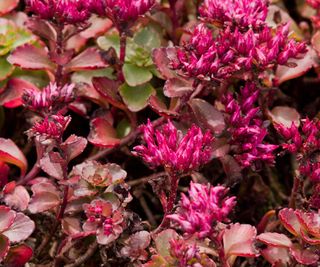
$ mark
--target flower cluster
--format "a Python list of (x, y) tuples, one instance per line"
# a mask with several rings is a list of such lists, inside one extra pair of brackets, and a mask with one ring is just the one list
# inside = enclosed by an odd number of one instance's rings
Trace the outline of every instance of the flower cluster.
[(74, 24), (83, 23), (87, 21), (90, 17), (90, 13), (87, 7), (86, 0), (26, 0), (26, 3), (29, 10), (34, 13), (42, 19), (49, 20), (60, 23), (65, 24)]
[(242, 167), (248, 167), (253, 165), (251, 164), (259, 164), (259, 162), (264, 161), (270, 164), (274, 163), (274, 157), (273, 152), (278, 146), (263, 142), (267, 134), (267, 129), (263, 127), (263, 122), (260, 116), (259, 117), (260, 108), (254, 106), (259, 96), (259, 91), (254, 83), (247, 83), (241, 90), (236, 100), (232, 93), (226, 93), (222, 99), (222, 102), (225, 106), (225, 112), (230, 116), (228, 120), (229, 124), (228, 130), (231, 135), (231, 141), (232, 149), (236, 155), (235, 157)]
[(59, 140), (61, 139), (64, 132), (71, 120), (71, 119), (70, 115), (65, 117), (59, 114), (58, 115), (54, 115), (47, 117), (46, 117), (40, 122), (35, 123), (31, 129), (27, 131), (28, 136), (31, 137), (39, 136), (44, 138), (47, 139), (54, 139)]
[(114, 208), (111, 203), (102, 199), (95, 199), (89, 204), (84, 204), (84, 210), (87, 216), (87, 220), (83, 226), (84, 231), (89, 232), (96, 231), (98, 243), (105, 245), (117, 239), (123, 230), (122, 226), (123, 220), (122, 210)]
[(236, 0), (238, 1), (230, 0), (225, 1), (221, 0), (205, 0), (199, 9), (201, 17), (214, 23), (226, 26), (230, 26), (234, 25), (240, 28), (245, 28), (251, 27), (259, 29), (260, 27), (265, 25), (265, 21), (268, 13), (268, 0)]
[(282, 25), (275, 31), (267, 26), (259, 32), (255, 32), (251, 29), (245, 32), (241, 32), (237, 27), (234, 31), (230, 26), (219, 32), (218, 37), (213, 37), (212, 31), (204, 24), (199, 24), (195, 29), (191, 36), (189, 42), (181, 47), (176, 47), (176, 56), (171, 58), (171, 65), (173, 69), (182, 71), (182, 75), (205, 80), (221, 81), (241, 72), (254, 74), (270, 69), (277, 65), (284, 65), (289, 64), (289, 59), (298, 58), (307, 51), (305, 43), (299, 43), (292, 39), (289, 39), (289, 24)]
[(286, 141), (286, 143), (281, 145), (284, 149), (292, 153), (298, 153), (299, 172), (303, 175), (309, 177), (311, 181), (316, 182), (320, 182), (320, 159), (317, 153), (320, 148), (320, 143), (319, 139), (320, 135), (320, 121), (316, 119), (310, 121), (308, 118), (302, 121), (301, 132), (299, 129), (293, 122), (289, 129), (279, 123), (274, 126)]
[(312, 18), (311, 18), (315, 27), (318, 28), (320, 28), (320, 1), (318, 0), (307, 0), (306, 2), (315, 9), (316, 9), (316, 15), (312, 16)]
[(150, 121), (145, 125), (141, 126), (141, 127), (146, 145), (141, 145), (134, 147), (134, 154), (143, 158), (144, 161), (154, 168), (160, 166), (164, 166), (167, 170), (181, 173), (190, 171), (199, 167), (209, 161), (211, 152), (211, 144), (213, 140), (212, 134), (208, 131), (204, 134), (202, 132), (200, 128), (194, 125), (189, 129), (185, 136), (175, 127), (171, 121), (164, 125), (161, 130), (155, 130), (151, 122)]
[(131, 27), (134, 22), (138, 19), (138, 17), (143, 15), (151, 9), (155, 2), (155, 0), (89, 0), (88, 3), (89, 7), (92, 12), (96, 13), (101, 16), (105, 16), (109, 17), (120, 32), (125, 31)]
[(225, 221), (228, 215), (232, 210), (236, 204), (235, 197), (226, 198), (225, 196), (229, 190), (222, 186), (217, 186), (213, 187), (209, 185), (204, 185), (196, 183), (191, 183), (189, 191), (189, 198), (184, 193), (182, 195), (179, 208), (176, 214), (168, 215), (168, 218), (178, 223), (185, 232), (190, 235), (195, 234), (200, 238), (204, 238), (210, 236), (212, 233), (214, 223), (217, 222)]
[(65, 105), (73, 100), (74, 96), (73, 92), (74, 88), (74, 84), (67, 85), (63, 86), (59, 86), (55, 83), (51, 83), (41, 91), (37, 91), (30, 89), (26, 89), (22, 98), (25, 105), (31, 109), (35, 111), (56, 112), (61, 108), (65, 106)]

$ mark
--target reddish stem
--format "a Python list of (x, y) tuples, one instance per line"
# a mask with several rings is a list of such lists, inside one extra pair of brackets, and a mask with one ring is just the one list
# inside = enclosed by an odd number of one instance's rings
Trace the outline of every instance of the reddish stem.
[(296, 205), (296, 200), (298, 193), (299, 187), (300, 187), (302, 182), (297, 175), (296, 177), (295, 175), (294, 182), (290, 198), (289, 203), (289, 207), (295, 209)]
[(172, 30), (172, 35), (173, 41), (176, 45), (178, 43), (177, 30), (179, 26), (179, 23), (176, 8), (176, 0), (171, 0), (169, 1), (170, 5), (171, 12)]
[[(58, 56), (62, 55), (64, 51), (63, 38), (63, 33), (64, 25), (62, 24), (58, 24), (56, 28), (57, 30), (57, 36), (56, 49), (56, 53)], [(61, 87), (63, 75), (63, 70), (64, 66), (60, 64), (57, 64), (57, 68), (55, 74), (55, 81), (59, 87), (60, 85)]]
[(125, 61), (126, 51), (127, 37), (125, 32), (121, 32), (120, 35), (120, 66), (119, 70), (118, 79), (123, 82), (124, 81), (123, 68)]
[(257, 227), (257, 231), (258, 233), (262, 233), (264, 232), (269, 221), (270, 217), (274, 216), (276, 213), (276, 211), (275, 210), (271, 210), (267, 212), (260, 221)]

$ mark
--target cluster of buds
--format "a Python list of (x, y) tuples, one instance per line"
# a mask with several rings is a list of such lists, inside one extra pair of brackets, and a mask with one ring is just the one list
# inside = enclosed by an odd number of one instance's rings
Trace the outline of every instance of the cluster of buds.
[(181, 47), (176, 47), (176, 56), (171, 58), (171, 67), (176, 70), (181, 71), (183, 75), (202, 80), (209, 80), (221, 82), (222, 80), (227, 79), (234, 75), (242, 73), (253, 74), (262, 72), (273, 68), (278, 65), (286, 65), (291, 66), (289, 60), (298, 58), (307, 51), (306, 45), (289, 38), (289, 24), (282, 25), (275, 31), (269, 27), (264, 27), (260, 32), (255, 32), (251, 29), (243, 33), (239, 28), (228, 27), (222, 31), (215, 37), (210, 29), (204, 24), (199, 24), (195, 29), (190, 38), (189, 42)]
[(124, 32), (128, 31), (139, 17), (143, 15), (151, 9), (155, 2), (155, 0), (89, 0), (88, 3), (89, 9), (100, 16), (106, 16), (112, 20), (114, 24), (120, 32)]
[(38, 122), (35, 123), (31, 129), (27, 131), (29, 138), (38, 136), (45, 140), (50, 139), (61, 140), (64, 132), (71, 120), (71, 119), (70, 115), (65, 117), (59, 114), (58, 115), (54, 115), (47, 117), (45, 117), (42, 121)]
[(200, 238), (208, 237), (212, 234), (214, 229), (213, 227), (216, 222), (226, 221), (228, 215), (232, 210), (236, 204), (235, 196), (228, 198), (224, 196), (228, 193), (228, 189), (222, 186), (217, 186), (213, 187), (209, 185), (204, 185), (196, 183), (191, 183), (189, 191), (188, 190), (189, 198), (184, 193), (182, 195), (178, 210), (176, 214), (168, 215), (168, 218), (178, 223), (185, 233), (192, 235), (195, 234)]
[(67, 85), (63, 86), (59, 86), (55, 83), (51, 83), (41, 91), (37, 91), (30, 89), (26, 89), (22, 98), (24, 105), (33, 110), (38, 112), (51, 113), (56, 113), (68, 103), (74, 99), (74, 84)]
[(254, 83), (250, 83), (248, 82), (241, 90), (236, 100), (233, 94), (229, 92), (224, 95), (221, 102), (225, 105), (225, 112), (230, 115), (228, 120), (229, 124), (228, 130), (231, 135), (231, 143), (233, 152), (236, 154), (235, 157), (242, 167), (246, 167), (253, 166), (253, 164), (257, 165), (262, 161), (263, 161), (273, 165), (275, 157), (273, 152), (278, 146), (266, 143), (263, 141), (267, 134), (267, 129), (263, 127), (263, 122), (259, 114), (260, 108), (254, 106), (259, 96), (259, 91)]
[(247, 29), (250, 27), (257, 29), (265, 25), (265, 21), (267, 17), (268, 11), (268, 0), (236, 0), (238, 1), (230, 0), (205, 0), (198, 10), (202, 18), (216, 25), (220, 26), (236, 26), (242, 29)]
[(50, 20), (56, 23), (63, 24), (78, 24), (85, 23), (89, 19), (90, 15), (89, 9), (87, 7), (87, 1), (83, 0), (25, 0), (28, 10), (35, 14), (42, 19), (46, 20)]
[(186, 173), (197, 168), (206, 163), (210, 160), (211, 150), (211, 144), (213, 140), (212, 134), (208, 131), (204, 134), (202, 132), (200, 128), (194, 125), (188, 130), (185, 136), (175, 127), (171, 121), (164, 125), (161, 130), (155, 130), (151, 122), (149, 120), (146, 125), (142, 125), (141, 127), (146, 145), (141, 145), (134, 147), (134, 154), (140, 157), (153, 168), (160, 166), (164, 166), (164, 168), (170, 172)]
[(83, 228), (86, 232), (96, 231), (97, 236), (97, 240), (99, 244), (103, 244), (105, 245), (115, 240), (121, 234), (123, 230), (122, 225), (123, 221), (122, 210), (120, 209), (114, 209), (113, 205), (109, 202), (101, 199), (95, 199), (89, 204), (84, 204), (83, 208), (87, 217), (87, 221), (84, 223)]
[(297, 153), (297, 157), (299, 165), (299, 170), (302, 175), (309, 177), (311, 181), (319, 183), (320, 181), (320, 156), (319, 158), (320, 143), (319, 139), (320, 135), (320, 121), (316, 119), (312, 120), (306, 119), (302, 121), (302, 125), (299, 129), (293, 122), (290, 128), (288, 128), (280, 124), (276, 124), (275, 127), (282, 136), (286, 141), (286, 143), (282, 144), (282, 148), (292, 153)]

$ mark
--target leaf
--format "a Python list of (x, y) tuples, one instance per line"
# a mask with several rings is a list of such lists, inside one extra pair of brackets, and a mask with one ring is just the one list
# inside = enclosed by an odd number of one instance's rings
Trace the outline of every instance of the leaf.
[(293, 122), (298, 128), (300, 124), (300, 115), (297, 111), (296, 109), (290, 107), (284, 106), (277, 106), (276, 108), (275, 106), (269, 114), (273, 122), (278, 123), (276, 124), (281, 124), (289, 129), (292, 125)]
[(164, 93), (164, 95), (171, 98), (172, 97), (182, 97), (189, 93), (193, 92), (194, 90), (192, 83), (194, 82), (185, 79), (179, 78), (171, 78), (166, 81), (166, 82), (163, 89)]
[[(289, 264), (291, 260), (289, 253), (289, 249), (288, 248), (280, 247), (271, 247), (271, 246), (264, 249), (261, 252), (261, 254), (269, 263), (274, 264), (278, 262), (282, 262), (283, 264), (283, 266), (289, 266), (286, 264)], [(275, 267), (278, 265), (271, 265)]]
[[(24, 186), (18, 185), (19, 186), (15, 186), (13, 190), (10, 192), (4, 194), (4, 200), (6, 204), (7, 205), (12, 208), (14, 208), (18, 210), (23, 211), (27, 209), (30, 199), (29, 193), (28, 192), (25, 188)], [(6, 186), (3, 190), (5, 192), (6, 190)]]
[(40, 161), (40, 166), (44, 172), (56, 179), (60, 180), (63, 179), (63, 165), (65, 164), (65, 160), (61, 157), (59, 153), (57, 152), (50, 151), (50, 152), (45, 154), (45, 155)]
[(92, 47), (90, 47), (71, 60), (65, 67), (67, 71), (72, 72), (72, 71), (87, 70), (91, 70), (96, 69), (103, 68), (107, 67), (107, 65), (103, 60), (99, 52), (96, 48)]
[(119, 88), (119, 92), (127, 106), (129, 110), (133, 112), (137, 112), (145, 108), (148, 104), (148, 100), (151, 95), (155, 95), (156, 93), (155, 89), (148, 83), (149, 84), (146, 84), (134, 87), (130, 87), (129, 85), (125, 84), (124, 84)]
[(205, 101), (201, 99), (192, 99), (189, 103), (190, 106), (198, 122), (199, 122), (203, 129), (210, 129), (213, 133), (220, 134), (225, 128), (225, 121), (222, 113), (219, 111), (212, 105)]
[(134, 39), (133, 37), (135, 43), (144, 48), (150, 52), (151, 52), (152, 49), (160, 47), (161, 43), (161, 37), (157, 31), (151, 27), (149, 26), (150, 27), (146, 26), (148, 27), (143, 28), (136, 33), (135, 32)]
[(96, 146), (101, 147), (107, 148), (116, 146), (120, 143), (120, 139), (117, 138), (117, 134), (116, 131), (108, 121), (102, 118), (97, 118), (91, 120), (90, 125), (90, 132), (88, 137), (88, 141)]
[(44, 48), (36, 47), (30, 44), (25, 44), (15, 49), (12, 53), (7, 59), (11, 64), (21, 67), (22, 69), (39, 70), (47, 70), (52, 71), (53, 69), (53, 65), (50, 60), (47, 52)]
[(6, 57), (0, 57), (0, 81), (2, 81), (9, 77), (13, 72), (14, 70), (14, 66), (13, 66), (7, 61)]
[(2, 262), (2, 261), (6, 256), (8, 252), (10, 247), (10, 243), (9, 239), (5, 236), (1, 234), (0, 235), (0, 262)]
[(162, 256), (158, 255), (155, 255), (151, 257), (151, 261), (147, 262), (148, 263), (143, 264), (143, 267), (169, 267), (173, 266), (169, 264)]
[(32, 258), (33, 252), (32, 248), (24, 244), (23, 244), (10, 248), (9, 252), (5, 260), (5, 266), (8, 267), (22, 267)]
[(154, 95), (151, 95), (148, 102), (149, 102), (149, 105), (152, 109), (153, 110), (161, 116), (167, 117), (171, 117), (178, 116), (178, 113), (167, 108), (167, 107), (160, 99), (160, 98)]
[(8, 165), (1, 161), (0, 162), (0, 187), (2, 187), (6, 185), (8, 181), (8, 178), (10, 169)]
[(31, 235), (35, 228), (35, 223), (27, 216), (22, 213), (17, 213), (17, 214), (13, 223), (10, 227), (10, 228), (3, 232), (1, 233), (4, 235), (8, 237), (11, 243), (12, 242), (20, 242), (25, 240)]
[(79, 218), (71, 217), (64, 217), (61, 223), (63, 232), (68, 235), (73, 235), (82, 232), (82, 231)]
[(69, 161), (73, 159), (79, 155), (83, 152), (87, 145), (87, 141), (85, 138), (81, 137), (79, 137), (73, 134), (64, 141), (61, 145), (62, 148), (65, 152), (66, 157), (68, 160)]
[(320, 30), (318, 30), (313, 36), (311, 40), (312, 46), (317, 53), (319, 57), (320, 55)]
[(297, 217), (293, 209), (290, 209), (287, 208), (280, 210), (278, 215), (281, 222), (286, 229), (292, 234), (296, 236), (298, 236), (300, 232), (301, 228), (301, 226)]
[(21, 176), (25, 175), (27, 168), (28, 164), (26, 159), (23, 153), (22, 152), (16, 145), (12, 140), (8, 139), (0, 138), (0, 161), (13, 164), (19, 167), (21, 171)]
[(151, 72), (147, 69), (144, 67), (140, 67), (136, 65), (128, 63), (125, 63), (123, 67), (123, 71), (124, 77), (128, 85), (133, 86), (135, 86), (143, 84), (151, 80), (153, 76)]
[(156, 249), (159, 254), (164, 257), (171, 257), (170, 250), (169, 252), (170, 246), (170, 240), (179, 238), (178, 237), (178, 235), (175, 231), (171, 229), (168, 229), (161, 232), (155, 237), (155, 241)]
[(32, 213), (37, 213), (47, 211), (51, 209), (56, 208), (60, 203), (60, 194), (56, 187), (52, 184), (48, 182), (43, 182), (36, 184), (32, 185), (31, 189), (33, 193), (30, 203), (28, 207), (29, 211)]
[[(111, 34), (109, 35), (103, 36), (98, 38), (97, 41), (98, 46), (102, 49), (106, 51), (107, 51), (112, 47), (116, 50), (118, 57), (120, 53), (120, 39), (118, 34)], [(128, 49), (127, 47), (126, 51)]]
[(8, 207), (0, 205), (0, 231), (1, 233), (9, 228), (13, 223), (15, 219), (16, 215), (16, 213)]
[(288, 248), (292, 246), (292, 242), (291, 241), (287, 236), (283, 234), (275, 233), (267, 232), (269, 233), (263, 233), (257, 236), (257, 240), (266, 244), (270, 246), (280, 247), (284, 247)]
[(301, 245), (297, 244), (294, 244), (291, 248), (290, 250), (292, 255), (298, 263), (305, 265), (310, 265), (314, 264), (319, 263), (319, 255), (318, 255), (310, 249), (305, 249), (299, 246)]
[(174, 71), (170, 68), (170, 61), (168, 57), (167, 56), (167, 52), (175, 48), (169, 48), (161, 47), (163, 48), (159, 48), (153, 49), (152, 53), (152, 57), (154, 64), (155, 64), (157, 69), (163, 77), (165, 79), (169, 79), (177, 77), (177, 76)]
[(18, 4), (19, 4), (19, 0), (4, 0), (0, 1), (0, 15), (2, 16), (8, 13), (14, 9), (15, 9)]
[(44, 20), (40, 20), (36, 18), (28, 18), (27, 22), (25, 24), (26, 27), (30, 30), (36, 35), (51, 41), (55, 41), (57, 37), (57, 35), (56, 31), (49, 22), (48, 22)]
[(22, 105), (22, 98), (23, 94), (26, 89), (30, 89), (34, 91), (38, 91), (39, 89), (33, 84), (23, 79), (15, 78), (11, 78), (8, 82), (5, 88), (0, 94), (0, 105), (2, 105), (7, 108), (13, 108), (18, 107)]

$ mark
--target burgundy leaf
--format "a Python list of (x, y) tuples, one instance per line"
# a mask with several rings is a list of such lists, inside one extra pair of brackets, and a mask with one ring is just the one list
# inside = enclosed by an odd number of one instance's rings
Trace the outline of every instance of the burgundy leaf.
[(71, 217), (67, 217), (63, 219), (61, 225), (62, 223), (62, 228), (64, 233), (68, 235), (72, 235), (77, 234), (81, 232), (82, 232), (81, 226), (80, 224), (80, 220), (79, 218)]
[(151, 95), (149, 98), (149, 106), (156, 112), (161, 116), (168, 117), (178, 116), (178, 113), (167, 108), (167, 107), (157, 96)]
[(169, 48), (161, 47), (163, 48), (159, 48), (153, 49), (152, 53), (152, 57), (154, 64), (155, 62), (156, 67), (160, 73), (165, 79), (169, 79), (177, 77), (177, 76), (173, 70), (171, 69), (170, 68), (170, 61), (168, 57), (167, 56), (167, 52), (175, 48)]
[(47, 70), (52, 71), (53, 69), (53, 65), (50, 60), (48, 56), (48, 54), (45, 48), (36, 47), (33, 45), (29, 44), (25, 44), (15, 49), (12, 53), (8, 58), (7, 60), (12, 64), (20, 67), (24, 69), (37, 70)]
[(88, 137), (88, 141), (96, 146), (105, 148), (117, 146), (120, 142), (121, 141), (117, 137), (116, 131), (108, 121), (102, 118), (94, 118), (90, 123), (90, 132)]
[(64, 161), (58, 152), (55, 152), (51, 151), (45, 155), (40, 161), (40, 165), (43, 171), (44, 171), (49, 175), (55, 178), (56, 179), (63, 179), (64, 174), (63, 170), (64, 166), (63, 166), (65, 162)]
[(73, 159), (82, 153), (86, 147), (87, 143), (87, 141), (85, 138), (76, 136), (77, 135), (72, 135), (60, 145), (65, 152), (66, 156), (68, 160), (69, 161)]
[(1, 161), (0, 162), (0, 187), (3, 187), (6, 183), (7, 185), (9, 173), (10, 169), (8, 165), (5, 163)]
[(13, 164), (19, 167), (21, 171), (21, 173), (22, 177), (25, 173), (27, 169), (28, 164), (26, 159), (24, 155), (21, 150), (17, 147), (15, 143), (9, 139), (0, 138), (0, 161), (7, 163)]
[(24, 244), (23, 244), (10, 248), (9, 252), (5, 260), (5, 266), (8, 267), (21, 267), (23, 266), (32, 258), (33, 252), (32, 248)]
[[(4, 200), (6, 204), (7, 205), (18, 210), (23, 211), (27, 209), (30, 198), (28, 191), (26, 190), (24, 186), (18, 185), (19, 186), (15, 186), (13, 190), (10, 192), (4, 194)], [(6, 188), (4, 188), (4, 193), (6, 190)]]
[(176, 78), (171, 78), (167, 80), (165, 84), (163, 89), (164, 91), (164, 95), (168, 97), (181, 97), (187, 94), (187, 93), (191, 93), (194, 89), (192, 85), (193, 82), (182, 78), (180, 78), (174, 77)]
[(46, 39), (51, 41), (55, 41), (57, 36), (56, 30), (54, 29), (50, 23), (44, 20), (40, 20), (36, 18), (29, 18), (26, 23), (26, 27), (32, 31), (33, 33)]

